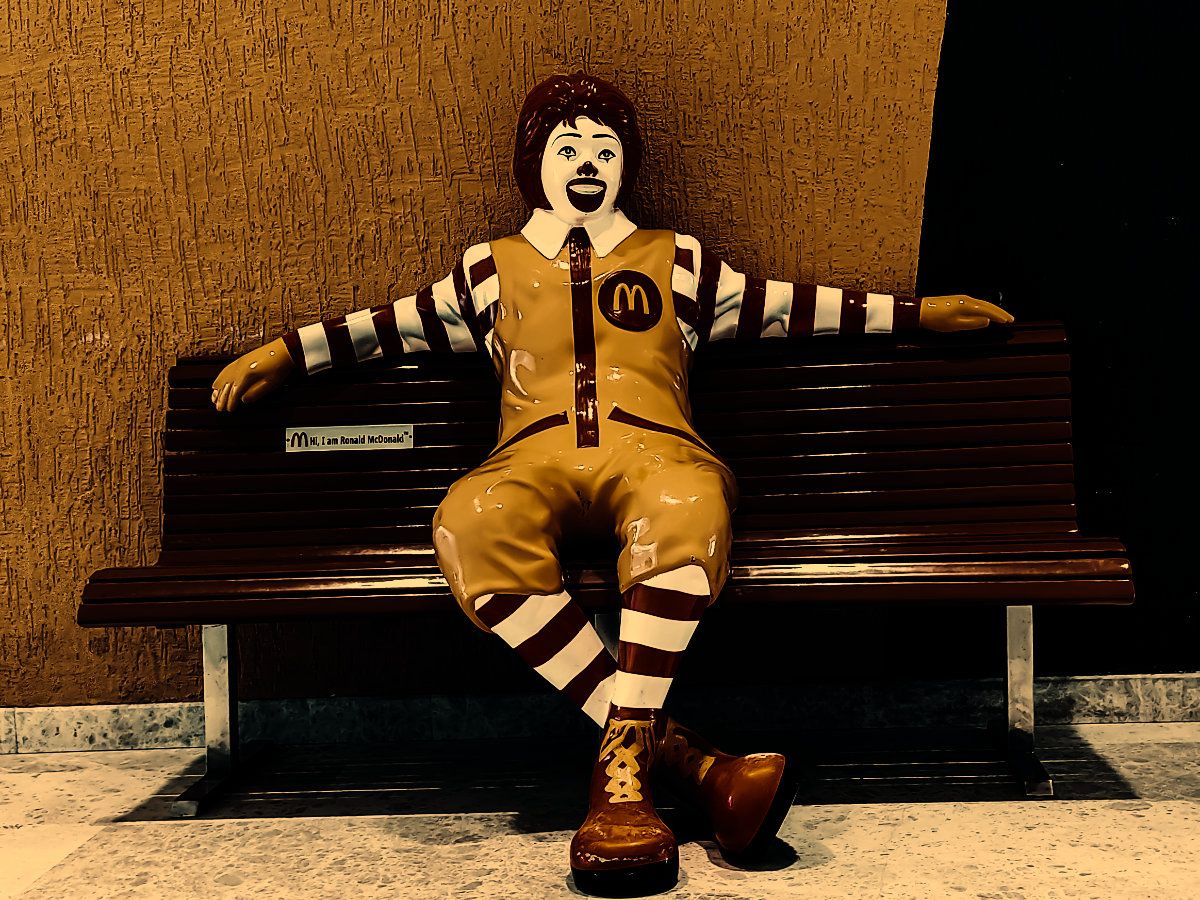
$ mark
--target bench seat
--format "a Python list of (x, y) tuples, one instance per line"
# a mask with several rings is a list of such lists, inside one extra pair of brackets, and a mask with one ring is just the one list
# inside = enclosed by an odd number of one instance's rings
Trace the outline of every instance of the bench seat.
[[(942, 534), (815, 539), (780, 533), (740, 533), (735, 539), (731, 577), (721, 603), (748, 601), (814, 604), (918, 602), (962, 606), (1024, 604), (1128, 604), (1133, 598), (1129, 565), (1120, 542), (1062, 534), (1025, 531), (971, 538)], [(186, 555), (151, 567), (106, 569), (94, 574), (86, 587), (80, 624), (169, 625), (391, 615), (417, 611), (456, 609), (428, 545), (382, 551), (364, 546), (333, 557), (323, 548), (288, 548), (287, 553), (240, 552), (237, 563), (212, 552)], [(614, 601), (616, 588), (612, 566), (597, 561), (565, 566), (567, 589), (587, 605), (598, 606)]]

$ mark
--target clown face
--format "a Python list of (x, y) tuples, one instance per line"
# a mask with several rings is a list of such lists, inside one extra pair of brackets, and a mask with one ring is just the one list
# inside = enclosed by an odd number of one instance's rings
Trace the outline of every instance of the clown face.
[(574, 126), (562, 122), (551, 132), (542, 156), (541, 177), (543, 189), (554, 213), (561, 219), (574, 225), (605, 217), (612, 211), (620, 188), (623, 159), (621, 143), (613, 129), (582, 116), (576, 119)]

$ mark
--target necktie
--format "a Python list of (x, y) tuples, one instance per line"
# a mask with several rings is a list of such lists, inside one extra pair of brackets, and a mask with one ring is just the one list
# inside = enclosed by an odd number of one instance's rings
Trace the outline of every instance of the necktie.
[(598, 423), (595, 375), (596, 367), (596, 347), (592, 311), (592, 294), (590, 260), (590, 242), (585, 228), (575, 227), (567, 234), (570, 264), (573, 334), (575, 361), (575, 403), (577, 438), (577, 447), (598, 447)]
[(590, 240), (586, 229), (582, 227), (574, 227), (569, 231), (567, 240), (571, 265), (573, 276), (572, 281), (576, 280), (573, 274), (577, 271), (582, 271), (590, 268)]

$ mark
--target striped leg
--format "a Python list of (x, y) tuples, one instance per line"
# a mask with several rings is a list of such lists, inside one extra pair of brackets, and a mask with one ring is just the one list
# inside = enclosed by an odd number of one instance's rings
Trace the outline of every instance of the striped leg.
[(658, 741), (652, 765), (670, 780), (680, 798), (705, 815), (719, 846), (727, 853), (750, 854), (766, 846), (777, 833), (795, 796), (796, 785), (786, 757), (776, 753), (758, 753), (740, 757), (721, 752), (693, 731), (660, 712), (682, 656), (710, 599), (709, 584), (702, 566), (686, 566), (653, 577), (625, 592), (618, 651), (619, 665), (613, 692), (614, 725), (625, 719), (648, 719), (653, 725)]
[(628, 590), (623, 599), (618, 651), (618, 669), (613, 690), (612, 702), (615, 707), (628, 710), (660, 710), (663, 705), (683, 654), (709, 601), (707, 582), (690, 581), (684, 577), (668, 581), (670, 587), (660, 586), (664, 581), (651, 579)]
[(551, 595), (490, 594), (479, 599), (475, 607), (478, 617), (498, 636), (517, 651), (522, 659), (556, 688), (565, 694), (599, 725), (606, 726), (615, 677), (616, 663), (582, 610), (564, 591)]

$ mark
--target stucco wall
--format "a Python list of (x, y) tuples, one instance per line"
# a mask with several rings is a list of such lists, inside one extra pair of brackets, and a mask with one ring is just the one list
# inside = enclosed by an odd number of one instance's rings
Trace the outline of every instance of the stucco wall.
[[(13, 0), (0, 24), (0, 289), (5, 297), (0, 382), (0, 467), (4, 584), (0, 624), (0, 706), (172, 699), (199, 695), (196, 630), (80, 629), (73, 621), (83, 580), (99, 566), (149, 564), (158, 552), (161, 441), (166, 369), (179, 354), (247, 349), (292, 326), (367, 306), (442, 275), (464, 245), (519, 229), (525, 214), (509, 173), (511, 129), (526, 89), (553, 71), (581, 68), (616, 81), (639, 105), (648, 152), (633, 219), (693, 233), (742, 269), (765, 275), (902, 291), (913, 289), (944, 0), (745, 0), (717, 3), (573, 4), (317, 2), (128, 4), (111, 0), (56, 4)], [(265, 692), (288, 661), (305, 660), (306, 682), (288, 681), (300, 694), (349, 672), (355, 689), (370, 690), (370, 674), (434, 679), (418, 655), (373, 662), (356, 648), (363, 632), (347, 627), (320, 643), (319, 661), (295, 630), (258, 628), (262, 652), (247, 673)], [(415, 649), (411, 626), (401, 643)]]

